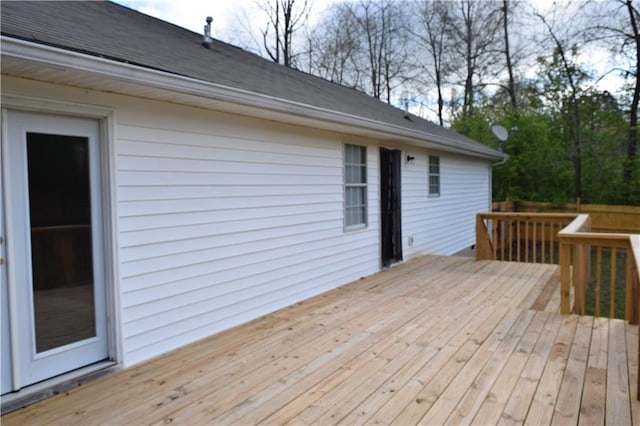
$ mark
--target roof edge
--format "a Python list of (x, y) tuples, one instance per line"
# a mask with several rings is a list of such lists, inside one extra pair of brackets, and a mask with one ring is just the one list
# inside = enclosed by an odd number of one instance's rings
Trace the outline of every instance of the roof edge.
[[(91, 73), (130, 83), (229, 103), (262, 111), (266, 110), (310, 120), (316, 120), (365, 130), (376, 133), (383, 139), (395, 139), (412, 145), (423, 146), (428, 145), (446, 152), (459, 153), (492, 160), (505, 158), (504, 154), (491, 148), (480, 145), (477, 150), (451, 145), (454, 141), (424, 132), (410, 130), (391, 124), (313, 106), (205, 81), (154, 69), (112, 60), (8, 36), (0, 35), (1, 55), (47, 65)], [(246, 115), (263, 118), (259, 113)]]

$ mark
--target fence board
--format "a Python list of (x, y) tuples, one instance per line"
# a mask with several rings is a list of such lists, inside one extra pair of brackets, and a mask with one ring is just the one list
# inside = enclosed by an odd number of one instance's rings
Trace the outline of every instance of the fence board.
[(584, 213), (590, 215), (592, 222), (592, 230), (598, 232), (640, 233), (640, 206), (603, 205), (597, 204), (570, 203), (564, 204), (555, 204), (550, 202), (514, 201), (506, 201), (504, 202), (494, 202), (492, 206), (493, 211), (498, 212), (504, 212), (573, 213)]

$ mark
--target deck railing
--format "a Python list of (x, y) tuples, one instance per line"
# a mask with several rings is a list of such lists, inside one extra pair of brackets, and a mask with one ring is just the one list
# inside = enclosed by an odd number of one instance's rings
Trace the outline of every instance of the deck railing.
[[(638, 324), (640, 316), (640, 234), (591, 233), (591, 221), (588, 214), (485, 213), (476, 215), (476, 260), (503, 260), (525, 262), (556, 263), (560, 265), (561, 313), (585, 315), (616, 317), (616, 312), (623, 311), (617, 299), (624, 298), (623, 317), (631, 324)], [(640, 401), (640, 374), (639, 370), (637, 395)], [(601, 305), (604, 299), (609, 300), (604, 309)], [(587, 299), (592, 308), (587, 312)], [(638, 356), (640, 360), (640, 335)], [(573, 302), (571, 299), (573, 287)]]
[[(638, 292), (639, 283), (638, 266), (640, 250), (639, 235), (631, 234), (595, 233), (590, 232), (590, 223), (588, 215), (579, 215), (571, 224), (558, 233), (560, 242), (561, 290), (561, 313), (573, 312), (582, 315), (589, 313), (596, 316), (601, 316), (616, 317), (616, 312), (623, 310), (616, 305), (618, 296), (624, 294), (623, 318), (633, 324), (638, 324), (640, 302)], [(587, 292), (591, 298), (592, 312), (586, 312)], [(603, 293), (607, 293), (608, 306), (602, 307)], [(573, 309), (571, 309), (570, 288), (574, 287)], [(623, 287), (617, 284), (623, 282)]]
[(553, 214), (525, 213), (482, 213), (477, 215), (476, 228), (476, 260), (500, 260), (522, 262), (558, 264), (559, 260), (559, 245), (558, 234), (561, 229), (569, 224), (576, 218), (576, 214), (557, 213)]
[[(640, 304), (638, 266), (640, 255), (640, 234), (592, 233), (590, 216), (586, 214), (512, 213), (482, 213), (477, 215), (476, 230), (476, 259), (556, 264), (560, 265), (561, 313), (589, 314), (596, 316), (621, 317), (636, 325), (640, 316)], [(602, 305), (606, 299), (607, 306)]]
[[(570, 313), (570, 291), (572, 285), (574, 289), (573, 313), (582, 315), (586, 313), (586, 296), (589, 282), (593, 288), (595, 317), (601, 315), (601, 292), (606, 289), (605, 284), (608, 284), (609, 299), (608, 316), (614, 318), (616, 310), (616, 298), (618, 278), (618, 260), (623, 258), (625, 304), (624, 309), (624, 318), (631, 324), (638, 324), (640, 307), (640, 234), (605, 234), (589, 232), (589, 215), (580, 215), (571, 224), (558, 233), (560, 242), (561, 294), (561, 313)], [(603, 270), (603, 261), (604, 253), (608, 253), (609, 259), (608, 283)], [(637, 378), (637, 399), (640, 400), (640, 369)], [(595, 268), (590, 263), (595, 248)], [(640, 334), (638, 340), (638, 359), (640, 359)], [(595, 269), (595, 280), (590, 278), (590, 274)]]

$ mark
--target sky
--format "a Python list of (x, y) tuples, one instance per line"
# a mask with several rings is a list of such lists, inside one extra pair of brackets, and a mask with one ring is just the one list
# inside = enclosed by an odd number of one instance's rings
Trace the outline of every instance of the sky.
[[(213, 19), (212, 26), (212, 37), (255, 51), (259, 50), (260, 46), (254, 40), (260, 37), (260, 30), (264, 25), (264, 14), (259, 6), (259, 0), (114, 0), (116, 2), (150, 15), (175, 24), (198, 33), (202, 33), (206, 17), (210, 15)], [(324, 9), (338, 0), (327, 0), (315, 1), (311, 0), (310, 22), (314, 23), (314, 18), (318, 17)], [(249, 36), (252, 32), (254, 39)]]
[[(175, 24), (198, 33), (202, 33), (206, 17), (210, 15), (213, 19), (212, 26), (212, 36), (216, 38), (254, 52), (259, 53), (261, 49), (261, 39), (260, 30), (264, 25), (264, 15), (259, 6), (260, 0), (114, 0), (119, 3), (144, 13)], [(594, 50), (583, 56), (589, 67), (601, 73), (610, 67), (610, 54), (603, 50)], [(311, 8), (309, 19), (311, 24), (318, 18), (327, 7), (340, 0), (310, 0)], [(623, 81), (612, 73), (597, 84), (601, 90), (608, 90), (613, 93), (617, 92), (622, 86)], [(551, 4), (551, 0), (534, 0), (541, 12)]]
[(212, 36), (221, 37), (229, 29), (229, 25), (235, 20), (239, 10), (238, 5), (242, 5), (242, 9), (251, 10), (256, 8), (255, 2), (248, 0), (182, 0), (178, 1), (172, 0), (116, 0), (116, 2), (140, 11), (144, 13), (173, 23), (196, 32), (202, 32), (203, 27), (207, 16), (213, 16)]

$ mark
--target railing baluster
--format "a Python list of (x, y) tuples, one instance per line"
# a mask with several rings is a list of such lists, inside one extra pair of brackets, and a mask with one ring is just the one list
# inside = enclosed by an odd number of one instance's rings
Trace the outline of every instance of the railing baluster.
[(631, 323), (634, 319), (634, 313), (632, 283), (632, 259), (633, 259), (630, 247), (625, 250), (625, 313), (625, 319)]
[(602, 269), (602, 247), (598, 246), (597, 249), (596, 270), (595, 291), (595, 316), (600, 318), (601, 314), (601, 291)]
[(500, 244), (501, 255), (500, 260), (504, 261), (505, 260), (504, 256), (504, 249), (505, 229), (505, 222), (504, 220), (500, 220), (500, 227), (501, 231)]
[(516, 237), (516, 247), (517, 257), (516, 261), (519, 262), (521, 258), (520, 254), (521, 250), (521, 230), (520, 223), (521, 223), (518, 219), (516, 222), (516, 230), (517, 228)]
[(525, 220), (525, 239), (524, 243), (525, 247), (525, 255), (524, 262), (528, 262), (529, 256), (528, 258), (529, 252), (529, 222)]
[(540, 263), (547, 263), (547, 259), (545, 255), (545, 248), (547, 244), (547, 240), (545, 240), (544, 235), (544, 228), (548, 225), (542, 221), (540, 229), (540, 241), (542, 244), (542, 262)]
[(573, 255), (572, 283), (574, 288), (574, 313), (580, 315), (584, 315), (584, 293), (583, 280), (581, 279), (582, 265), (582, 253), (583, 246), (580, 244), (575, 244), (572, 251)]
[(499, 241), (499, 233), (497, 228), (498, 220), (488, 219), (486, 223), (491, 224), (492, 228), (493, 240), (493, 260), (497, 260), (498, 247)]
[(509, 235), (509, 261), (512, 261), (513, 259), (513, 235), (512, 237), (513, 231), (512, 232), (513, 225), (511, 220), (508, 221)]
[(616, 279), (617, 257), (616, 248), (612, 246), (611, 251), (611, 260), (610, 283), (610, 312), (609, 317), (614, 319), (615, 315), (615, 301)]
[(536, 223), (535, 220), (532, 224), (533, 228), (532, 232), (533, 248), (533, 256), (532, 263), (537, 263), (537, 249), (536, 230)]
[(559, 262), (561, 266), (561, 314), (570, 314), (570, 254), (571, 246), (567, 243), (561, 241), (559, 244)]
[(556, 225), (552, 224), (550, 226), (550, 252), (549, 259), (550, 257), (550, 262), (548, 263), (552, 264), (555, 263), (554, 260), (554, 242), (555, 226)]

